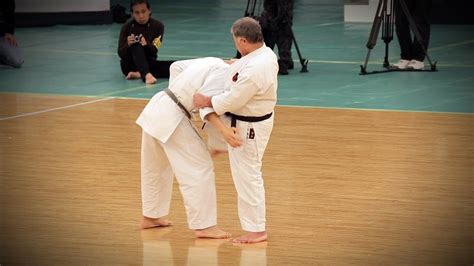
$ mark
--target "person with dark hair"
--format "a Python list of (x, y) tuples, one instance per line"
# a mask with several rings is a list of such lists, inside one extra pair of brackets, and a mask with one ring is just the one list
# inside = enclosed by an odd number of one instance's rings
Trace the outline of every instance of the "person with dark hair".
[(430, 16), (432, 1), (430, 0), (405, 0), (405, 2), (418, 30), (419, 30), (422, 40), (421, 46), (415, 35), (412, 39), (410, 31), (410, 27), (408, 19), (402, 9), (399, 1), (395, 1), (396, 31), (401, 51), (401, 58), (399, 62), (393, 65), (399, 69), (411, 69), (420, 70), (424, 69), (424, 60), (426, 56), (425, 52), (428, 48), (430, 36)]
[(238, 212), (242, 229), (247, 233), (233, 240), (236, 243), (255, 243), (267, 240), (265, 210), (265, 192), (263, 178), (261, 169), (263, 156), (273, 128), (273, 113), (277, 98), (278, 72), (278, 63), (277, 56), (263, 41), (263, 36), (259, 22), (250, 17), (245, 17), (236, 21), (232, 26), (231, 31), (235, 46), (242, 56), (241, 58), (233, 61), (228, 70), (225, 89), (223, 93), (213, 96), (208, 96), (198, 93), (194, 94), (194, 103), (196, 108), (212, 107), (217, 115), (221, 115), (240, 137), (243, 142), (242, 146), (234, 148), (228, 145), (228, 151), (232, 175), (238, 196)]
[(15, 4), (14, 0), (2, 0), (0, 3), (0, 64), (10, 66), (16, 68), (20, 68), (23, 63), (23, 58), (20, 51), (16, 37), (14, 36), (15, 22)]
[(274, 49), (276, 43), (278, 48), (279, 60), (278, 59), (279, 69), (279, 74), (284, 75), (289, 74), (288, 69), (293, 69), (294, 65), (291, 53), (291, 48), (293, 40), (292, 28), (293, 12), (294, 0), (264, 0), (263, 5), (263, 11), (260, 18), (265, 43), (269, 48)]
[(122, 26), (119, 38), (118, 50), (118, 54), (121, 60), (120, 63), (122, 72), (126, 77), (126, 79), (141, 79), (147, 84), (152, 84), (156, 83), (156, 78), (169, 78), (169, 67), (175, 61), (157, 61), (157, 53), (163, 41), (164, 33), (164, 24), (157, 20), (151, 18), (151, 9), (147, 0), (132, 0), (130, 6), (132, 14), (132, 19), (127, 22)]

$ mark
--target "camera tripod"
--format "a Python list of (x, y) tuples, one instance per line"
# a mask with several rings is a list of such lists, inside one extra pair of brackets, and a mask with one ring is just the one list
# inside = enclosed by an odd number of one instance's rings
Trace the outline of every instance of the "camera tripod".
[[(404, 0), (379, 0), (378, 6), (366, 47), (368, 48), (368, 52), (364, 64), (359, 66), (361, 67), (360, 75), (398, 71), (437, 71), (436, 66), (436, 60), (433, 64), (427, 52), (427, 47), (424, 46), (422, 38), (413, 18), (410, 13)], [(418, 43), (419, 43), (430, 65), (430, 69), (426, 70), (404, 69), (399, 69), (390, 65), (388, 60), (389, 44), (393, 39), (393, 35), (395, 20), (395, 12), (403, 12), (407, 19), (411, 30), (414, 34)], [(372, 49), (375, 47), (380, 29), (382, 26), (382, 39), (385, 44), (385, 55), (383, 64), (384, 70), (367, 72), (367, 66)], [(394, 1), (398, 1), (402, 10), (394, 10)]]
[[(251, 17), (255, 19), (260, 22), (259, 15), (260, 17), (261, 11), (260, 13), (262, 2), (258, 0), (248, 0), (247, 2), (247, 6), (244, 15), (246, 17)], [(308, 71), (307, 66), (309, 62), (310, 61), (302, 57), (298, 44), (297, 44), (295, 36), (293, 31), (291, 27), (290, 27), (292, 39), (296, 49), (302, 69), (299, 71), (303, 73)], [(257, 16), (255, 15), (255, 11), (257, 7), (257, 2), (261, 2), (258, 5), (258, 9)], [(241, 56), (239, 52), (237, 52), (237, 58), (240, 58)]]

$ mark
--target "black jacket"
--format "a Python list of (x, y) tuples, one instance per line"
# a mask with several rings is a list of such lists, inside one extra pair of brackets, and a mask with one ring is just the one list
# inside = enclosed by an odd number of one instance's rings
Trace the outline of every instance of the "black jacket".
[(15, 8), (15, 4), (14, 0), (0, 0), (0, 36), (4, 36), (6, 32), (7, 33), (14, 34), (15, 18), (14, 14)]
[(129, 52), (129, 47), (127, 43), (127, 37), (132, 34), (137, 35), (142, 34), (145, 38), (148, 44), (144, 47), (146, 56), (156, 59), (157, 57), (158, 48), (152, 42), (157, 38), (159, 38), (161, 43), (163, 41), (164, 29), (164, 24), (157, 20), (150, 18), (148, 23), (144, 25), (139, 24), (133, 18), (122, 26), (119, 38), (118, 50), (118, 54), (122, 59), (127, 57)]

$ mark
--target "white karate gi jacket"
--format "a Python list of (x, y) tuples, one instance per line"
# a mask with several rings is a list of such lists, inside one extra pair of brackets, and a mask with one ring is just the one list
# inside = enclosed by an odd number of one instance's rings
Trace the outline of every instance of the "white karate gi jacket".
[[(173, 64), (170, 69), (171, 74), (169, 88), (175, 95), (181, 103), (189, 112), (194, 109), (193, 100), (193, 95), (198, 92), (207, 95), (212, 95), (224, 89), (222, 85), (225, 79), (228, 66), (222, 59), (211, 57), (206, 58), (178, 61)], [(137, 120), (137, 124), (139, 124), (145, 132), (164, 143), (167, 141), (178, 125), (186, 116), (177, 104), (167, 95), (163, 92), (159, 92), (153, 96)], [(185, 69), (186, 71), (185, 77), (180, 76)], [(213, 111), (208, 109), (207, 113)]]
[[(153, 96), (136, 121), (143, 128), (142, 141), (141, 178), (143, 215), (152, 218), (157, 218), (168, 215), (171, 198), (173, 179), (173, 173), (178, 180), (183, 198), (190, 229), (203, 229), (217, 224), (215, 181), (213, 163), (206, 146), (183, 111), (165, 92), (160, 92)], [(205, 93), (217, 89), (222, 90), (228, 67), (220, 58), (203, 58), (174, 62), (170, 68), (171, 74), (169, 88), (189, 112), (193, 109), (193, 95), (197, 92)]]

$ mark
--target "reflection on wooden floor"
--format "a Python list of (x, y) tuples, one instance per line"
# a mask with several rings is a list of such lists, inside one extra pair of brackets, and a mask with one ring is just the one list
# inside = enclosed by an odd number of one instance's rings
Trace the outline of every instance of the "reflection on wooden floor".
[[(141, 217), (139, 178), (140, 128), (133, 123), (147, 101), (142, 100), (110, 99), (78, 105), (95, 99), (87, 98), (25, 94), (0, 94), (1, 253), (0, 264), (82, 264), (223, 265), (382, 264), (472, 264), (472, 234), (473, 206), (472, 197), (474, 116), (470, 115), (450, 114), (278, 107), (273, 134), (264, 161), (264, 174), (267, 197), (268, 242), (255, 245), (233, 245), (230, 241), (196, 239), (187, 228), (181, 196), (175, 184), (170, 217), (174, 223), (174, 227), (142, 231), (137, 228)], [(231, 179), (227, 156), (215, 159), (218, 196), (219, 226), (236, 234), (241, 233), (236, 210), (236, 194)], [(38, 113), (15, 118), (8, 117), (31, 112)]]

